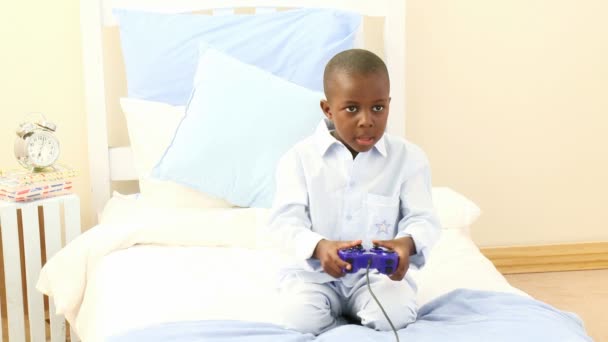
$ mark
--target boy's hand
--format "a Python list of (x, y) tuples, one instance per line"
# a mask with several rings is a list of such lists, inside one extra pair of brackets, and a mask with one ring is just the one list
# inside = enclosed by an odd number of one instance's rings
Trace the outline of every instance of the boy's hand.
[(350, 241), (334, 241), (323, 239), (318, 242), (313, 253), (313, 257), (320, 260), (322, 266), (325, 272), (336, 278), (341, 278), (345, 273), (341, 270), (345, 269), (350, 270), (352, 266), (338, 257), (338, 250), (354, 247), (362, 243), (362, 240)]
[(399, 257), (399, 261), (397, 269), (388, 277), (393, 280), (398, 281), (403, 279), (409, 267), (409, 257), (416, 253), (415, 245), (411, 237), (407, 236), (407, 237), (400, 238), (392, 240), (374, 240), (371, 242), (375, 245), (382, 247), (387, 248), (396, 252)]

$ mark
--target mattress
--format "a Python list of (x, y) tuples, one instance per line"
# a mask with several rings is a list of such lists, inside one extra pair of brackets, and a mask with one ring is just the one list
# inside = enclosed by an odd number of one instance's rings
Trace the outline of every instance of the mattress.
[[(281, 324), (281, 318), (277, 312), (276, 274), (281, 265), (288, 261), (269, 247), (263, 233), (268, 211), (254, 208), (209, 210), (151, 207), (133, 199), (115, 198), (108, 205), (100, 224), (80, 236), (48, 262), (43, 269), (37, 288), (52, 297), (59, 312), (65, 315), (84, 341), (98, 341), (130, 331), (169, 322), (199, 321), (240, 321), (273, 324)], [(420, 307), (456, 289), (484, 290), (530, 297), (523, 292), (511, 286), (487, 258), (483, 256), (468, 234), (468, 226), (443, 230), (423, 270), (409, 269), (418, 286), (417, 301)]]
[[(280, 324), (280, 317), (277, 312), (276, 272), (282, 261), (270, 250), (257, 250), (242, 248), (137, 246), (112, 253), (103, 259), (87, 296), (95, 299), (95, 303), (86, 307), (91, 310), (86, 330), (82, 334), (108, 337), (162, 323), (184, 321), (213, 320), (232, 320)], [(422, 306), (432, 300), (455, 289), (469, 289), (495, 291), (528, 296), (525, 293), (509, 285), (505, 279), (478, 250), (464, 232), (459, 230), (445, 230), (426, 268), (410, 271), (417, 282), (419, 287), (418, 304)]]

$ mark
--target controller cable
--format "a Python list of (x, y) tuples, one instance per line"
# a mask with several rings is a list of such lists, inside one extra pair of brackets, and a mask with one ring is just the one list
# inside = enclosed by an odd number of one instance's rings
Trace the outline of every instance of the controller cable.
[(369, 272), (371, 264), (371, 258), (368, 262), (366, 270), (366, 274), (367, 286), (370, 293), (373, 298), (380, 308), (385, 317), (390, 325), (395, 335), (396, 339), (397, 342), (400, 342), (400, 340), (396, 330), (393, 324), (385, 310), (373, 292), (370, 285), (369, 276)]

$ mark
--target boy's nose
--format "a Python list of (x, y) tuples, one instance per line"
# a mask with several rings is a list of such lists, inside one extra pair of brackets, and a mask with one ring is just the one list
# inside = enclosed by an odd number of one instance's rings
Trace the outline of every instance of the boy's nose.
[(359, 120), (359, 127), (372, 127), (373, 125), (373, 121), (372, 114), (367, 111), (365, 111), (361, 113), (361, 116)]

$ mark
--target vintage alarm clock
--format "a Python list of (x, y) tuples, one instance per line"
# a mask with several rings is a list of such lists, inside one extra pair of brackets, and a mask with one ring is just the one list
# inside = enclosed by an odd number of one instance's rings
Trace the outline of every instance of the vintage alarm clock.
[(32, 171), (39, 171), (52, 166), (58, 160), (60, 153), (60, 146), (59, 141), (55, 135), (56, 127), (54, 123), (47, 121), (43, 114), (38, 114), (42, 117), (39, 121), (31, 122), (22, 122), (17, 130), (17, 137), (15, 141), (14, 148), (15, 155), (19, 163), (24, 167)]

